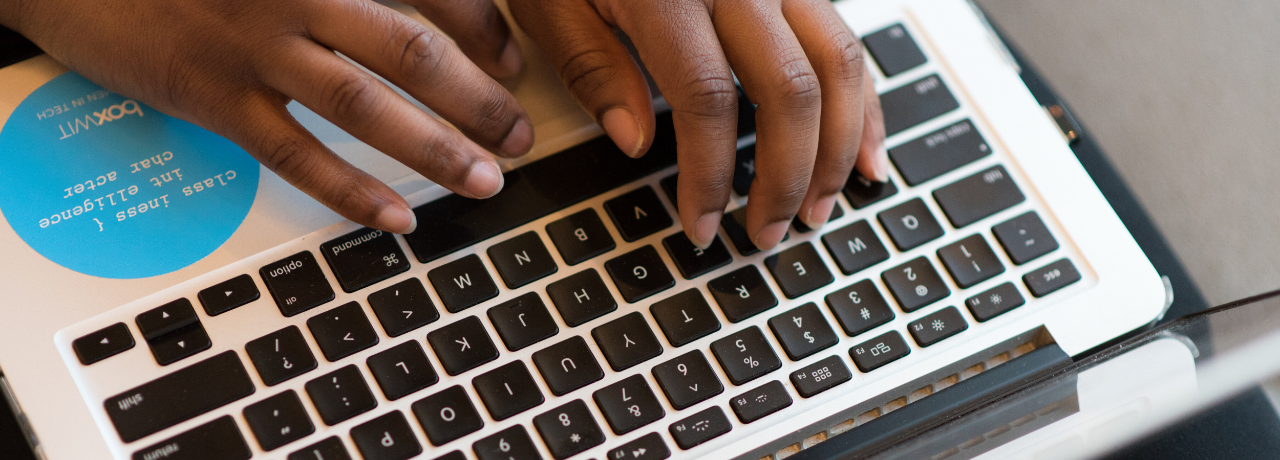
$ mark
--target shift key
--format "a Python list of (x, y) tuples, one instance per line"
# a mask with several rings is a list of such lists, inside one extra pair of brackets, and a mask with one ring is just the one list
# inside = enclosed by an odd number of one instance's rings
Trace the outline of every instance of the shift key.
[(253, 394), (255, 389), (243, 364), (234, 351), (228, 351), (183, 369), (107, 399), (104, 403), (105, 409), (122, 440), (129, 443)]

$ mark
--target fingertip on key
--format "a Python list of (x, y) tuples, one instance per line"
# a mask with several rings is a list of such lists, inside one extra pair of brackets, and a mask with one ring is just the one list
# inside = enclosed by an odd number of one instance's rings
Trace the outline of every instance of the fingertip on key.
[(377, 228), (394, 233), (405, 234), (411, 233), (416, 229), (417, 223), (416, 216), (408, 206), (400, 203), (394, 203), (384, 206), (379, 212), (373, 225)]
[(818, 199), (808, 210), (806, 216), (802, 220), (806, 226), (812, 229), (818, 229), (830, 219), (836, 198), (834, 194), (826, 197)]
[(889, 162), (887, 150), (882, 144), (873, 155), (872, 168), (872, 179), (878, 182), (886, 182), (888, 179), (888, 172)]
[(475, 198), (488, 198), (493, 196), (500, 192), (504, 184), (504, 179), (502, 174), (497, 165), (491, 161), (476, 161), (471, 167), (464, 182), (463, 187), (466, 192)]
[(600, 122), (602, 127), (618, 147), (628, 156), (634, 158), (640, 156), (644, 140), (644, 131), (638, 120), (631, 111), (624, 107), (615, 107), (606, 111), (601, 117)]
[(758, 232), (752, 242), (761, 250), (767, 250), (771, 249), (781, 242), (785, 235), (790, 222), (789, 220), (782, 220), (767, 225), (759, 232)]
[(697, 248), (702, 249), (708, 248), (715, 238), (720, 219), (722, 218), (722, 213), (718, 212), (706, 213), (698, 219), (694, 225), (691, 241)]

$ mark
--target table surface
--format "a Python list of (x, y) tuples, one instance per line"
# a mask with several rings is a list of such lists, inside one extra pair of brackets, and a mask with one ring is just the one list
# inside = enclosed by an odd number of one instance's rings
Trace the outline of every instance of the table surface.
[(1280, 72), (1280, 29), (1274, 26), (1280, 15), (1280, 3), (1272, 0), (1235, 0), (1225, 9), (1221, 3), (1196, 0), (1165, 0), (1154, 2), (1103, 0), (977, 0), (991, 18), (1037, 67), (1109, 157), (1162, 231), (1211, 306), (1280, 287), (1280, 239), (1274, 229), (1280, 226), (1280, 181), (1271, 180), (1280, 170), (1280, 154), (1271, 135), (1280, 132), (1280, 88), (1272, 82)]

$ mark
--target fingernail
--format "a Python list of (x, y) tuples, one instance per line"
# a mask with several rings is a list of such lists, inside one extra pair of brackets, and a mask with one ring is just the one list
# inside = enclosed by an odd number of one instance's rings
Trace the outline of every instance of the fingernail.
[(789, 225), (789, 220), (783, 220), (765, 226), (756, 236), (752, 241), (759, 249), (764, 250), (771, 249), (779, 243), (780, 243), (785, 234)]
[(503, 156), (512, 157), (516, 157), (528, 152), (532, 146), (533, 142), (533, 130), (529, 122), (523, 118), (519, 118), (500, 147), (499, 151)]
[(495, 163), (488, 161), (477, 161), (472, 166), (464, 182), (464, 188), (472, 197), (479, 198), (488, 198), (498, 193), (502, 188), (504, 183), (504, 179), (498, 167)]
[(882, 145), (873, 156), (873, 177), (872, 179), (878, 182), (886, 182), (888, 179), (888, 158), (887, 149)]
[(394, 233), (405, 234), (412, 233), (416, 228), (417, 224), (416, 215), (406, 206), (397, 203), (384, 206), (377, 216), (374, 223), (375, 227), (384, 230)]
[(694, 226), (691, 242), (700, 249), (706, 249), (715, 240), (718, 225), (723, 213), (719, 212), (713, 212), (701, 216), (696, 222)]
[(827, 223), (833, 210), (836, 197), (833, 195), (817, 200), (809, 209), (806, 218), (802, 219), (807, 227), (813, 229), (817, 229)]
[(520, 49), (513, 34), (509, 39), (500, 56), (498, 62), (498, 69), (499, 75), (494, 76), (498, 78), (506, 78), (514, 76), (520, 72), (522, 65), (522, 59)]
[(644, 132), (638, 121), (630, 111), (624, 107), (615, 107), (605, 112), (601, 119), (602, 126), (610, 137), (621, 150), (630, 157), (635, 158), (640, 154), (640, 150), (643, 144)]

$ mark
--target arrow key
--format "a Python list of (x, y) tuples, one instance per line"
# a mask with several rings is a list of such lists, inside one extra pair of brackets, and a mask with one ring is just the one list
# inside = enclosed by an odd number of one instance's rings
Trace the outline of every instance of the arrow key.
[(197, 297), (209, 316), (216, 316), (256, 300), (260, 297), (260, 292), (250, 275), (244, 274), (200, 291)]
[(379, 339), (370, 322), (358, 303), (350, 302), (307, 320), (307, 325), (327, 360), (332, 362), (378, 344)]
[(212, 342), (200, 322), (196, 322), (190, 325), (148, 341), (152, 353), (158, 364), (165, 366), (210, 348)]
[(127, 326), (123, 323), (116, 324), (77, 339), (71, 344), (76, 355), (82, 364), (89, 365), (128, 350), (134, 346), (135, 342)]
[(659, 434), (655, 433), (650, 433), (631, 442), (609, 451), (606, 456), (606, 460), (661, 460), (670, 457), (671, 453)]

